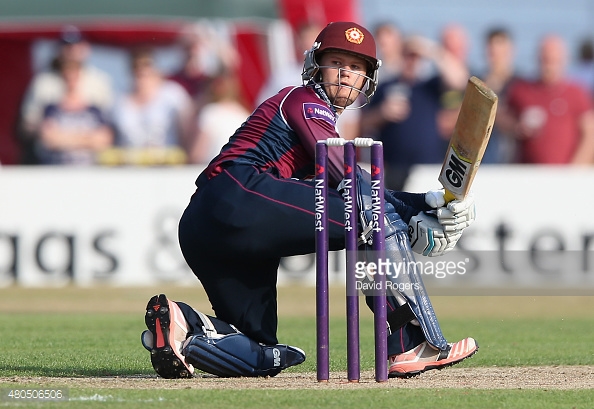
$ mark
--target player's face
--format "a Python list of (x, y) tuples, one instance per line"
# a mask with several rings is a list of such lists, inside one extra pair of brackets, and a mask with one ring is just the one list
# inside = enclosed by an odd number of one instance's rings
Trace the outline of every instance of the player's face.
[(367, 63), (363, 58), (350, 54), (338, 52), (326, 52), (321, 57), (319, 62), (322, 79), (327, 94), (331, 102), (337, 107), (341, 107), (345, 108), (353, 103), (357, 98), (366, 81), (367, 69)]

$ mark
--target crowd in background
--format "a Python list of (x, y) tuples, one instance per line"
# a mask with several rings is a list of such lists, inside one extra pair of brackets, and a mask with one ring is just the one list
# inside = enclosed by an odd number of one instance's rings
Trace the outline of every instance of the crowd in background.
[(156, 63), (153, 48), (137, 47), (129, 49), (129, 63), (130, 89), (118, 93), (114, 90), (112, 78), (87, 62), (92, 46), (77, 27), (68, 26), (63, 29), (57, 54), (49, 67), (33, 77), (24, 97), (21, 112), (19, 137), (25, 152), (24, 163), (32, 164), (92, 165), (97, 164), (115, 165), (120, 164), (158, 165), (165, 164), (205, 163), (214, 157), (231, 135), (249, 115), (250, 107), (242, 99), (237, 77), (238, 59), (236, 51), (230, 44), (222, 42), (199, 26), (192, 26), (184, 31), (180, 39), (185, 58), (177, 72), (163, 73)]
[(486, 69), (478, 72), (467, 64), (468, 38), (465, 28), (455, 23), (444, 27), (438, 43), (416, 36), (405, 36), (391, 23), (377, 25), (375, 32), (380, 56), (389, 66), (389, 70), (385, 70), (376, 94), (369, 106), (364, 109), (360, 123), (361, 134), (382, 140), (385, 146), (386, 184), (395, 189), (402, 189), (412, 166), (419, 164), (433, 164), (442, 162), (449, 137), (453, 132), (468, 77), (475, 74), (496, 92), (499, 98), (497, 116), (483, 163), (496, 164), (594, 164), (593, 65), (592, 44), (587, 39), (581, 46), (581, 59), (575, 70), (569, 70), (571, 61), (568, 46), (560, 36), (553, 34), (544, 37), (538, 45), (538, 76), (531, 78), (520, 76), (515, 70), (514, 38), (505, 28), (492, 28), (486, 34), (483, 42)]
[[(347, 138), (362, 136), (379, 139), (384, 143), (388, 185), (395, 189), (402, 188), (412, 165), (441, 163), (449, 137), (452, 133), (469, 75), (475, 75), (485, 81), (500, 97), (495, 127), (483, 163), (594, 164), (594, 49), (589, 38), (579, 45), (580, 61), (571, 61), (569, 45), (560, 36), (553, 34), (544, 37), (538, 45), (538, 77), (526, 78), (515, 73), (514, 37), (504, 28), (493, 28), (486, 33), (483, 44), (486, 70), (477, 73), (467, 62), (469, 39), (463, 26), (452, 24), (445, 26), (438, 41), (401, 32), (396, 24), (389, 22), (372, 26), (382, 64), (377, 91), (370, 104), (359, 109), (345, 111), (338, 122), (341, 135)], [(205, 36), (197, 26), (181, 38), (186, 59), (178, 72), (164, 74), (157, 68), (151, 48), (130, 49), (129, 74), (132, 80), (132, 88), (119, 96), (114, 92), (109, 76), (87, 63), (91, 45), (80, 31), (71, 26), (63, 30), (58, 54), (47, 69), (35, 75), (29, 86), (22, 105), (19, 137), (26, 153), (24, 163), (69, 164), (123, 163), (125, 151), (155, 149), (167, 153), (171, 163), (208, 163), (255, 107), (243, 99), (238, 74), (241, 70), (237, 52), (229, 42), (212, 43), (218, 39)], [(297, 64), (280, 72), (271, 72), (254, 103), (259, 103), (285, 86), (300, 84), (303, 51), (311, 46), (321, 26), (309, 23), (298, 27), (294, 35)], [(207, 56), (211, 67), (204, 69)]]

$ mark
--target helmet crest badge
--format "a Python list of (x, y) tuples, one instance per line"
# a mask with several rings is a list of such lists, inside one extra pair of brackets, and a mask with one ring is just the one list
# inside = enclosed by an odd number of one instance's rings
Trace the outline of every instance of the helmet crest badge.
[(346, 40), (352, 43), (359, 44), (363, 43), (364, 36), (363, 32), (357, 28), (355, 27), (349, 29), (345, 31)]

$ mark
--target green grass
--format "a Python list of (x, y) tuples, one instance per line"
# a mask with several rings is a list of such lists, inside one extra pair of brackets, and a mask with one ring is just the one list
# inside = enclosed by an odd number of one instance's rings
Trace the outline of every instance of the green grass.
[(0, 336), (2, 353), (0, 357), (0, 372), (5, 376), (48, 376), (53, 377), (127, 375), (149, 373), (152, 369), (146, 352), (140, 343), (140, 334), (144, 327), (143, 317), (142, 313), (138, 315), (126, 314), (122, 315), (78, 314), (16, 314), (0, 316), (0, 324), (4, 329)]
[[(312, 387), (304, 390), (288, 390), (266, 389), (264, 380), (262, 389), (198, 389), (189, 382), (187, 387), (168, 388), (166, 383), (140, 379), (135, 386), (114, 387), (113, 383), (95, 388), (82, 386), (70, 387), (70, 400), (66, 402), (16, 403), (0, 400), (0, 407), (69, 408), (110, 408), (115, 407), (140, 408), (259, 408), (388, 408), (594, 408), (594, 388), (583, 390), (510, 389), (418, 389), (402, 388), (391, 382), (389, 387), (367, 388), (350, 385), (345, 388), (324, 389), (315, 384), (312, 376)], [(0, 314), (0, 378), (0, 388), (20, 386), (69, 386), (70, 378), (115, 377), (154, 376), (148, 354), (140, 345), (139, 336), (145, 327), (141, 305), (138, 313), (58, 312), (50, 314), (35, 312)], [(446, 337), (452, 341), (471, 335), (479, 341), (480, 353), (456, 367), (575, 365), (594, 365), (594, 325), (589, 313), (570, 318), (572, 314), (563, 312), (562, 316), (508, 313), (499, 318), (497, 313), (471, 314), (469, 319), (454, 318), (459, 314), (447, 312), (447, 304), (455, 305), (455, 300), (446, 299), (442, 307), (446, 312), (440, 322)], [(280, 317), (279, 341), (302, 347), (309, 356), (305, 363), (287, 371), (292, 372), (315, 372), (315, 319), (311, 315), (303, 317), (290, 315)], [(344, 371), (346, 367), (345, 319), (338, 314), (331, 317), (331, 371)], [(372, 316), (364, 310), (361, 322), (361, 353), (362, 369), (371, 370), (374, 366)]]
[[(1, 341), (0, 368), (1, 376), (48, 376), (53, 377), (153, 374), (147, 353), (140, 345), (139, 336), (144, 327), (142, 314), (50, 314), (13, 314), (0, 316)], [(574, 365), (594, 365), (594, 351), (591, 346), (594, 335), (594, 327), (591, 320), (585, 318), (567, 319), (508, 319), (504, 320), (488, 319), (478, 320), (442, 319), (441, 324), (447, 339), (455, 340), (468, 336), (476, 337), (481, 349), (476, 356), (460, 365), (467, 366)], [(303, 348), (308, 355), (306, 363), (288, 370), (294, 372), (315, 372), (315, 320), (309, 317), (305, 318), (286, 317), (280, 320), (279, 341)], [(331, 321), (331, 370), (340, 371), (346, 368), (346, 333), (344, 320), (335, 317)], [(361, 321), (361, 355), (362, 369), (372, 369), (374, 361), (372, 319), (364, 316)]]

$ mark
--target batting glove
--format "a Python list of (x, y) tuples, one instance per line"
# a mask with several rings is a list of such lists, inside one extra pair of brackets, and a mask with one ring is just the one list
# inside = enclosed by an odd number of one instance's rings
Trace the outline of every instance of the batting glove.
[(473, 194), (471, 193), (463, 200), (454, 200), (450, 202), (444, 207), (439, 207), (436, 212), (439, 223), (443, 226), (446, 233), (449, 234), (453, 234), (460, 233), (474, 222), (476, 214), (475, 213), (475, 206)]
[(444, 195), (445, 191), (442, 189), (438, 189), (436, 190), (432, 190), (428, 191), (425, 195), (425, 202), (432, 208), (436, 208), (443, 207), (445, 204), (445, 200)]
[(422, 212), (411, 218), (408, 229), (411, 242), (411, 247), (414, 252), (426, 256), (433, 257), (440, 256), (452, 250), (461, 236), (461, 232), (449, 234), (445, 232), (444, 227), (435, 217), (424, 212)]

